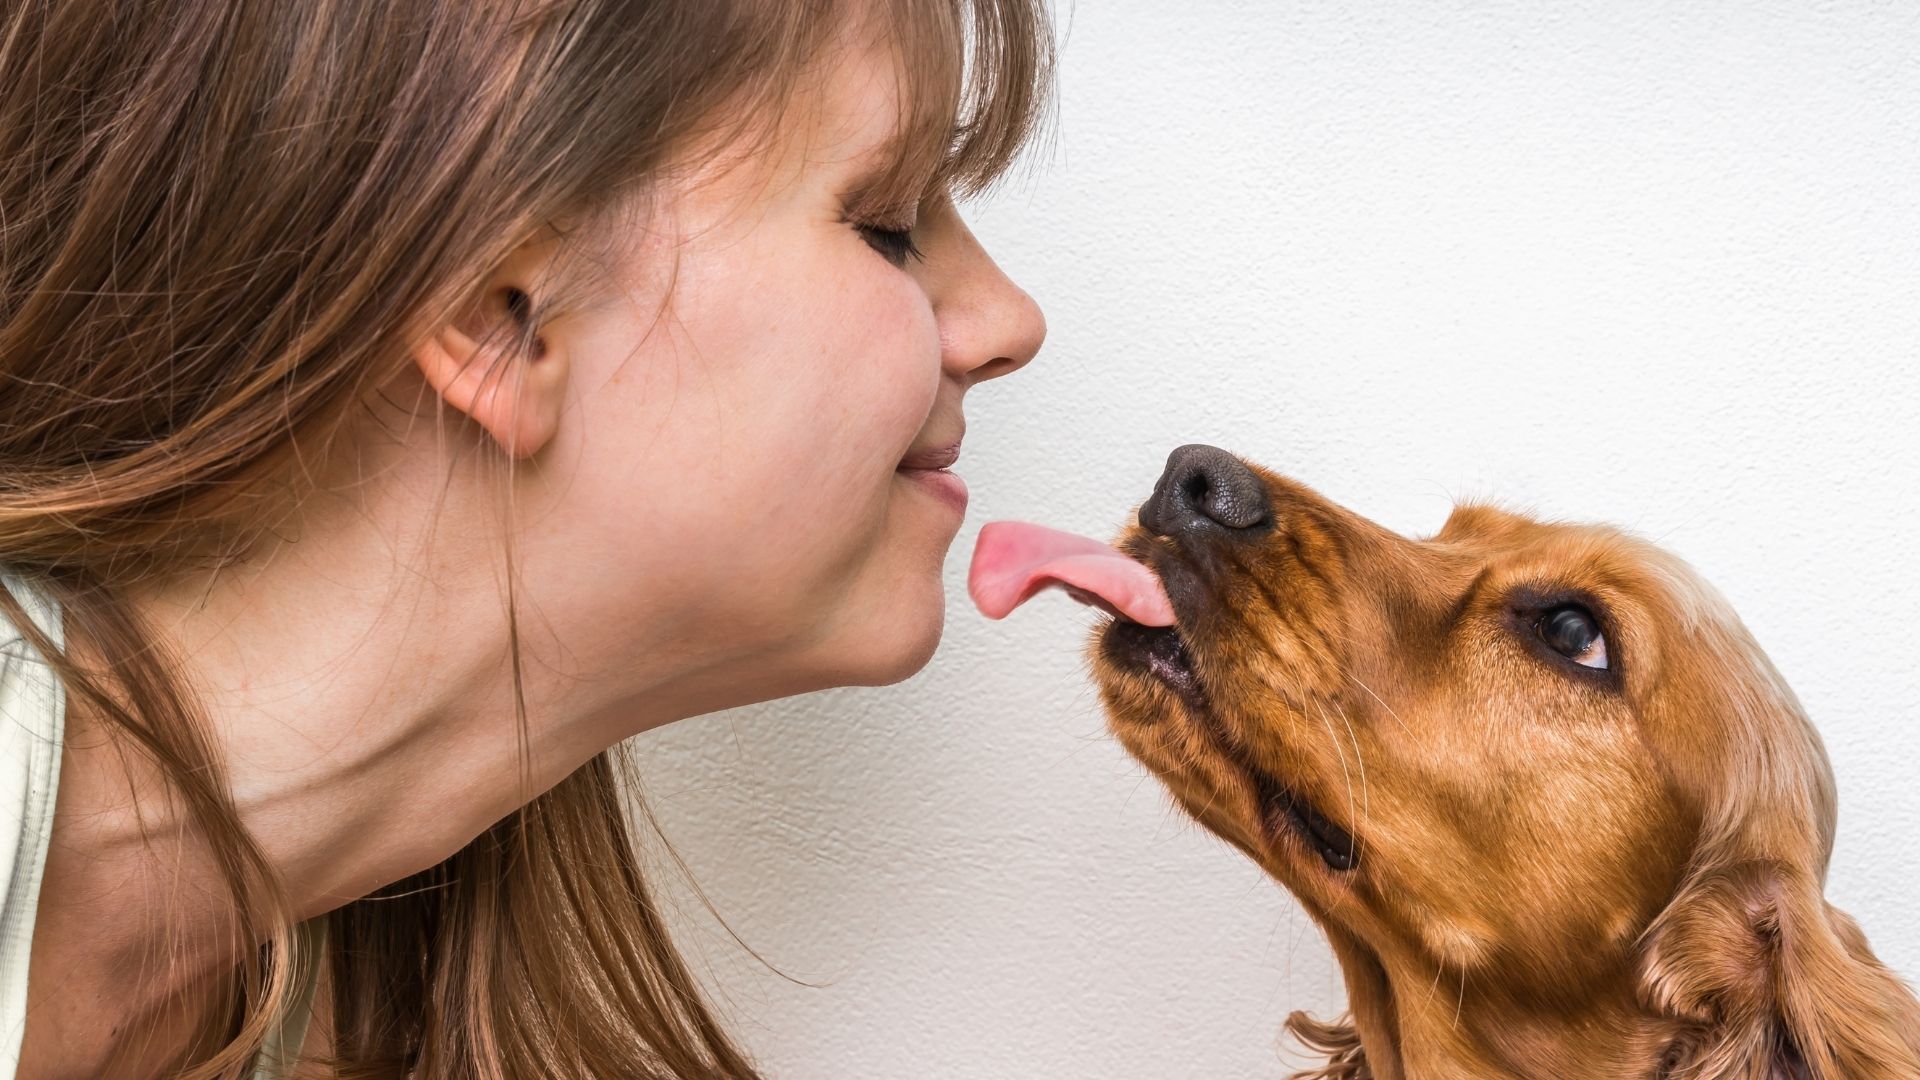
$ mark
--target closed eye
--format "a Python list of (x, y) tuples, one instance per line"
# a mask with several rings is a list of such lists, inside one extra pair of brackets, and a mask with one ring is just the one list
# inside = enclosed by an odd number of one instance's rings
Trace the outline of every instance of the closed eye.
[(924, 255), (914, 242), (911, 228), (890, 228), (879, 225), (855, 223), (854, 226), (866, 243), (895, 266), (904, 267), (909, 260), (920, 261), (924, 259)]

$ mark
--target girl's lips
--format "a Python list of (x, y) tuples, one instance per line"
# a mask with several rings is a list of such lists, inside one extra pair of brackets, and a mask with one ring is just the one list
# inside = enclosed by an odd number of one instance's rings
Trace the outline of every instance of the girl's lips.
[(915, 451), (908, 454), (897, 466), (898, 471), (937, 470), (949, 468), (959, 460), (961, 453), (961, 447), (959, 442), (942, 447)]
[(898, 475), (916, 484), (945, 503), (958, 514), (964, 515), (968, 503), (969, 493), (964, 481), (956, 474), (940, 469), (903, 467), (897, 470)]

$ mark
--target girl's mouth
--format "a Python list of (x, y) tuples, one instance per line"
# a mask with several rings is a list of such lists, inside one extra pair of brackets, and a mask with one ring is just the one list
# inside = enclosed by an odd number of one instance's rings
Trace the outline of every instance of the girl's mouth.
[(947, 470), (960, 459), (961, 445), (956, 442), (949, 445), (910, 452), (896, 468), (896, 473), (932, 494), (960, 514), (964, 514), (968, 501), (968, 491), (963, 479)]
[(956, 442), (948, 445), (912, 451), (897, 465), (897, 470), (904, 472), (948, 469), (957, 462), (961, 454), (961, 444)]

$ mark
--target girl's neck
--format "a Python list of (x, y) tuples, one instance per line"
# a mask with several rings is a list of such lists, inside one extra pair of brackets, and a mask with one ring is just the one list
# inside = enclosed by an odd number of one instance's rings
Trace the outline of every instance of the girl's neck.
[[(542, 636), (540, 611), (520, 611), (520, 635), (528, 658), (516, 693), (498, 521), (477, 480), (466, 497), (440, 473), (439, 492), (419, 493), (390, 475), (385, 498), (311, 498), (290, 539), (223, 569), (137, 587), (128, 597), (206, 725), (242, 824), (284, 880), (295, 918), (311, 918), (447, 859), (480, 833), (626, 735), (702, 709), (700, 676), (635, 662), (610, 681), (566, 662), (574, 657)], [(53, 842), (42, 887), (30, 977), (35, 996), (29, 1047), (60, 1047), (60, 1062), (108, 1062), (127, 1030), (190, 1031), (207, 977), (237, 962), (233, 898), (200, 829), (157, 768), (71, 695)], [(68, 650), (85, 668), (111, 668), (70, 619)], [(171, 1050), (164, 1033), (148, 1051), (160, 1063)]]

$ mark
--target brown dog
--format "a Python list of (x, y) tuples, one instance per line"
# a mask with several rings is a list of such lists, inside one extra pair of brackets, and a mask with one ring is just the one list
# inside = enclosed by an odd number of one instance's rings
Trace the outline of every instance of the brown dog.
[(1433, 539), (1408, 541), (1284, 479), (1209, 447), (1181, 447), (1119, 547), (1163, 581), (1178, 627), (1150, 627), (1120, 616), (1097, 634), (1092, 664), (1116, 734), (1196, 818), (1285, 883), (1328, 934), (1349, 988), (1351, 1019), (1328, 1025), (1294, 1014), (1288, 1028), (1331, 1060), (1300, 1077), (1380, 1080), (1515, 1077), (1697, 1080), (1920, 1079), (1920, 1003), (1873, 955), (1856, 924), (1821, 895), (1835, 824), (1835, 790), (1822, 745), (1798, 702), (1726, 603), (1678, 559), (1610, 528), (1548, 524), (1481, 506), (1462, 506)]

